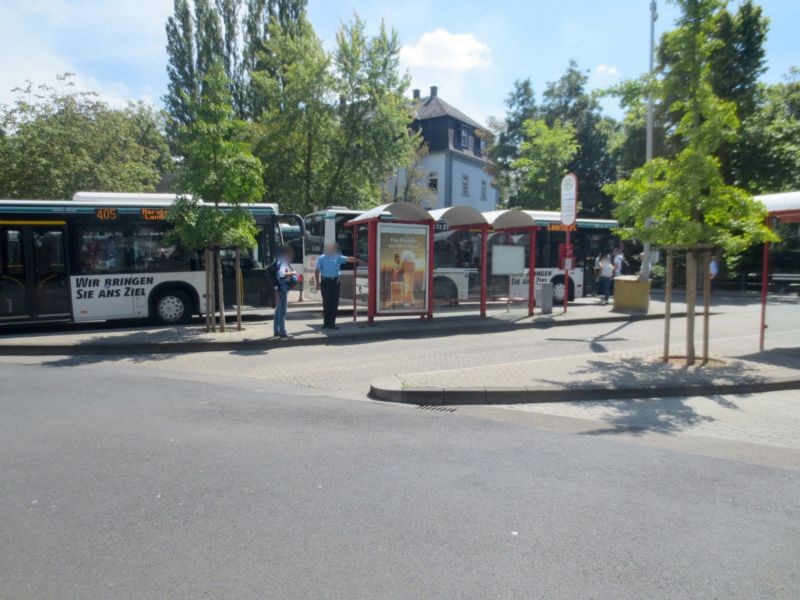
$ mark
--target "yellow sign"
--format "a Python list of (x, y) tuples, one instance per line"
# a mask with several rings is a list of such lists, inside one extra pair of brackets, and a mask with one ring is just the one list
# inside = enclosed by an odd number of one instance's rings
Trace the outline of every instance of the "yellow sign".
[(423, 313), (427, 311), (428, 289), (429, 225), (378, 223), (378, 279), (377, 294), (379, 313)]
[(117, 220), (118, 216), (118, 212), (116, 208), (99, 208), (95, 210), (95, 215), (98, 220), (107, 221)]
[(142, 208), (140, 212), (143, 219), (149, 221), (162, 221), (167, 219), (168, 213), (168, 209), (154, 209)]

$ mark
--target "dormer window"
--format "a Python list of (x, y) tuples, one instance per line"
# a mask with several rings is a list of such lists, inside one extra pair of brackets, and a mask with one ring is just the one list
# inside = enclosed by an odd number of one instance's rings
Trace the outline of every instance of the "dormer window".
[(482, 152), (482, 143), (480, 138), (476, 136), (474, 144), (474, 151), (477, 156), (480, 156)]
[(460, 127), (460, 148), (464, 149), (468, 148), (469, 140), (469, 130), (465, 127)]

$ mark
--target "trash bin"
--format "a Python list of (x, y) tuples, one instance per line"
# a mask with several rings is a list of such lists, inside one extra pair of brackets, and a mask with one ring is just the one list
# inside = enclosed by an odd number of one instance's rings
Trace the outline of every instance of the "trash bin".
[(553, 284), (549, 282), (543, 284), (535, 289), (535, 296), (536, 306), (540, 309), (542, 314), (552, 314), (553, 308)]

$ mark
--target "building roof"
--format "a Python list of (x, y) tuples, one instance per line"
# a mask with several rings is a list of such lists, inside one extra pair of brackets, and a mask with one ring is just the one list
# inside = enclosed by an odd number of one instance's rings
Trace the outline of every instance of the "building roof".
[(449, 116), (463, 123), (480, 130), (486, 130), (486, 127), (480, 124), (443, 100), (437, 95), (430, 96), (417, 100), (414, 117), (415, 119), (420, 121), (445, 116)]

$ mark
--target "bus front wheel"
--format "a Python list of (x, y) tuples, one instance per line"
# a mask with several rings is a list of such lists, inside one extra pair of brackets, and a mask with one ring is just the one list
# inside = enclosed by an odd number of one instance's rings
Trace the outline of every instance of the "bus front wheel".
[(160, 293), (154, 304), (154, 315), (157, 322), (167, 325), (184, 324), (190, 320), (192, 313), (192, 304), (188, 295), (180, 290), (174, 290), (168, 289)]

